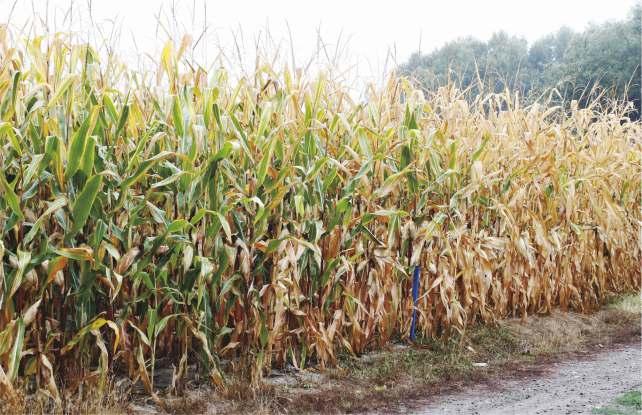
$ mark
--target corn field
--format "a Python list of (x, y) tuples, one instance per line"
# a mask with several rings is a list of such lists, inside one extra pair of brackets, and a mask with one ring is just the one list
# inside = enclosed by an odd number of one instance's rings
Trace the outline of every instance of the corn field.
[(102, 389), (115, 372), (141, 382), (154, 397), (154, 372), (160, 365), (174, 366), (173, 388), (180, 392), (189, 366), (196, 365), (216, 387), (225, 388), (228, 381), (222, 361), (248, 368), (249, 383), (256, 385), (269, 367), (335, 364), (339, 353), (359, 354), (407, 337), (414, 304), (410, 295), (412, 267), (421, 266), (418, 330), (424, 338), (446, 335), (474, 323), (491, 323), (500, 318), (548, 312), (557, 307), (585, 312), (596, 308), (608, 293), (639, 290), (641, 250), (639, 243), (642, 125), (628, 120), (622, 106), (562, 109), (541, 103), (522, 108), (517, 94), (491, 94), (470, 100), (453, 86), (424, 94), (405, 79), (392, 76), (382, 88), (369, 88), (366, 99), (357, 103), (344, 84), (322, 74), (307, 77), (302, 71), (259, 64), (253, 76), (234, 81), (223, 68), (207, 72), (184, 62), (186, 43), (165, 45), (155, 73), (139, 73), (110, 58), (101, 60), (91, 45), (70, 43), (63, 34), (16, 41), (3, 29), (0, 40), (0, 391), (10, 397), (20, 382), (60, 403), (66, 391), (90, 381)]

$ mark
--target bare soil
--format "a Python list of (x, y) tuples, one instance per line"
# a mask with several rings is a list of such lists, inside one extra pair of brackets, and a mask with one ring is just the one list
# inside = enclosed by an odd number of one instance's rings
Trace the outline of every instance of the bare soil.
[(459, 393), (436, 397), (427, 405), (413, 412), (419, 414), (486, 414), (491, 415), (514, 414), (590, 414), (595, 409), (605, 406), (619, 395), (640, 387), (642, 383), (641, 368), (642, 353), (639, 341), (626, 345), (622, 345), (597, 353), (592, 353), (582, 358), (563, 362), (556, 362), (546, 366), (537, 377), (528, 376), (524, 379), (513, 379), (501, 381), (493, 385), (484, 384), (475, 386)]

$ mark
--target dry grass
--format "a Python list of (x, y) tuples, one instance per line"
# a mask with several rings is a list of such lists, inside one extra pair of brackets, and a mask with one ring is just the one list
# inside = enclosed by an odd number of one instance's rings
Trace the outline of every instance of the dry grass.
[(17, 385), (15, 392), (15, 397), (14, 401), (4, 400), (0, 401), (0, 413), (7, 414), (32, 414), (36, 415), (53, 414), (81, 414), (112, 415), (129, 413), (129, 406), (133, 397), (130, 389), (121, 387), (124, 382), (109, 381), (104, 389), (100, 389), (97, 385), (86, 384), (74, 394), (63, 388), (64, 396), (62, 400), (63, 405), (56, 404), (52, 397), (41, 391), (33, 392), (33, 385)]
[(638, 295), (629, 295), (614, 299), (610, 305), (610, 307), (619, 310), (632, 314), (640, 313), (642, 310), (642, 294)]
[(636, 296), (626, 296), (623, 301), (618, 301), (616, 306), (610, 306), (592, 315), (585, 315), (574, 313), (567, 313), (555, 312), (548, 316), (529, 319), (527, 322), (513, 321), (504, 323), (508, 330), (520, 339), (526, 339), (528, 341), (521, 346), (531, 354), (540, 355), (575, 352), (589, 346), (601, 345), (599, 347), (606, 347), (615, 341), (632, 338), (640, 334), (640, 308), (631, 309), (629, 304), (635, 301)]

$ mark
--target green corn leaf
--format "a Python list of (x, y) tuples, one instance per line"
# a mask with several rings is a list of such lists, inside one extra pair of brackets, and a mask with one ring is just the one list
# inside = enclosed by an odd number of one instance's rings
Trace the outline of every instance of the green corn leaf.
[(24, 178), (24, 183), (28, 186), (36, 173), (39, 171), (39, 168), (42, 163), (44, 158), (45, 158), (45, 154), (37, 154), (32, 157), (32, 161), (29, 164), (25, 173)]
[(192, 226), (189, 222), (184, 219), (178, 219), (174, 221), (167, 227), (166, 233), (170, 234), (180, 232), (187, 228)]
[(21, 286), (23, 278), (25, 274), (26, 269), (31, 259), (31, 252), (19, 250), (17, 252), (17, 269), (15, 273), (11, 282), (11, 286), (8, 298), (11, 299)]
[(128, 119), (129, 115), (130, 107), (129, 105), (124, 105), (119, 118), (117, 127), (114, 136), (118, 137), (121, 132), (124, 128)]
[(112, 122), (116, 122), (118, 117), (117, 113), (116, 108), (111, 98), (106, 94), (104, 94), (103, 97), (103, 105), (112, 121)]
[(301, 195), (294, 195), (295, 209), (299, 217), (303, 217), (305, 212), (304, 207), (303, 200), (303, 196)]
[(95, 175), (88, 179), (83, 189), (76, 199), (72, 210), (73, 224), (68, 236), (71, 237), (83, 228), (89, 216), (92, 207), (102, 183), (102, 175)]
[(236, 273), (229, 278), (224, 282), (218, 297), (224, 297), (225, 294), (231, 290), (235, 282), (241, 278), (240, 274)]
[(14, 381), (17, 376), (23, 347), (25, 330), (25, 325), (22, 317), (19, 317), (17, 322), (16, 335), (12, 349), (9, 356), (9, 363), (7, 375), (10, 381)]
[(63, 355), (67, 353), (71, 350), (88, 334), (93, 330), (98, 330), (110, 321), (103, 318), (98, 318), (93, 321), (84, 327), (80, 329), (68, 343), (61, 349), (60, 353)]
[(185, 132), (184, 129), (184, 123), (182, 109), (179, 97), (175, 95), (172, 102), (172, 116), (175, 132), (178, 137), (183, 137)]
[(11, 110), (15, 115), (16, 109), (15, 111), (16, 100), (18, 96), (18, 91), (19, 83), (21, 79), (21, 75), (22, 75), (20, 71), (16, 71), (14, 74), (12, 85), (11, 96)]
[(11, 144), (14, 149), (19, 155), (23, 154), (21, 143), (22, 139), (21, 139), (19, 131), (14, 128), (12, 124), (8, 122), (2, 122), (0, 125), (0, 137), (5, 135), (8, 137)]
[(4, 172), (0, 172), (0, 190), (4, 196), (5, 202), (14, 213), (20, 220), (24, 220), (24, 216), (20, 207), (20, 202), (18, 197), (13, 188), (6, 179)]
[(276, 142), (275, 136), (269, 142), (257, 169), (257, 179), (259, 187), (263, 182), (266, 176), (269, 164), (272, 158), (273, 153)]
[(48, 207), (45, 211), (34, 223), (29, 231), (24, 238), (24, 244), (28, 244), (35, 236), (39, 230), (43, 223), (52, 213), (61, 208), (67, 204), (67, 198), (61, 197), (50, 203)]
[(67, 167), (65, 173), (65, 180), (68, 180), (80, 169), (83, 162), (84, 155), (86, 151), (88, 139), (88, 134), (95, 124), (99, 111), (99, 107), (94, 107), (91, 113), (83, 122), (80, 127), (72, 137), (67, 156)]
[(215, 212), (215, 214), (218, 218), (219, 222), (223, 228), (228, 240), (232, 241), (231, 240), (231, 229), (229, 224), (225, 217), (220, 213), (219, 212)]
[(155, 324), (154, 331), (154, 337), (156, 338), (163, 331), (170, 319), (175, 317), (179, 315), (177, 314), (171, 314), (164, 317), (159, 321)]
[(92, 174), (93, 169), (94, 165), (96, 140), (91, 136), (87, 138), (85, 148), (83, 154), (80, 170), (88, 177)]
[(175, 155), (176, 154), (172, 152), (164, 151), (140, 163), (136, 171), (121, 184), (121, 188), (123, 191), (130, 187), (135, 183), (153, 166), (160, 161)]
[(62, 98), (65, 94), (73, 85), (77, 77), (76, 75), (70, 75), (60, 86), (57, 90), (55, 94), (49, 101), (47, 105), (47, 110), (53, 108)]
[(473, 154), (471, 157), (471, 164), (475, 162), (481, 155), (486, 147), (491, 137), (489, 133), (484, 133), (483, 135), (482, 142), (478, 148)]

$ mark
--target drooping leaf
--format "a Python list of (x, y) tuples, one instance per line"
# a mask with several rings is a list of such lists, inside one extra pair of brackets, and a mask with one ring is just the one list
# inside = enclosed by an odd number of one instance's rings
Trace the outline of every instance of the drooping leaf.
[(72, 237), (83, 228), (89, 217), (91, 209), (98, 194), (102, 181), (102, 175), (93, 175), (86, 183), (83, 189), (74, 202), (73, 208), (72, 210), (73, 224), (68, 236)]

